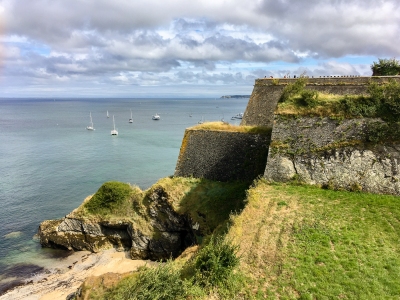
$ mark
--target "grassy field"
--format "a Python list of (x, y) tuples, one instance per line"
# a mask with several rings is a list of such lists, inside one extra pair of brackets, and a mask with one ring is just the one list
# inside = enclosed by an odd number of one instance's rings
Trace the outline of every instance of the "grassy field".
[[(394, 196), (327, 190), (312, 186), (291, 184), (272, 184), (260, 179), (248, 191), (241, 210), (231, 211), (228, 230), (216, 237), (206, 236), (199, 248), (195, 247), (177, 259), (150, 271), (145, 270), (126, 278), (117, 285), (104, 293), (84, 299), (400, 299), (400, 198)], [(191, 180), (191, 189), (201, 182), (191, 179), (167, 179), (169, 193), (173, 194), (174, 187), (180, 191), (186, 180)], [(183, 205), (185, 210), (191, 207), (197, 209), (199, 204), (193, 199)], [(202, 210), (207, 212), (206, 205), (218, 210), (214, 203), (201, 203)], [(198, 194), (207, 195), (207, 188), (202, 186)], [(219, 214), (215, 214), (213, 227), (217, 228)], [(223, 212), (220, 222), (226, 225), (226, 212)], [(237, 193), (244, 193), (246, 188), (242, 185), (242, 191)], [(213, 194), (220, 190), (213, 187)], [(179, 210), (179, 202), (173, 205)], [(145, 292), (140, 286), (146, 287)]]
[(248, 284), (255, 299), (273, 298), (280, 299), (394, 299), (400, 297), (400, 201), (398, 197), (349, 192), (326, 190), (304, 185), (269, 184), (261, 180), (249, 193), (247, 205), (241, 214), (233, 218), (233, 224), (228, 235), (241, 249), (241, 269), (249, 278)]

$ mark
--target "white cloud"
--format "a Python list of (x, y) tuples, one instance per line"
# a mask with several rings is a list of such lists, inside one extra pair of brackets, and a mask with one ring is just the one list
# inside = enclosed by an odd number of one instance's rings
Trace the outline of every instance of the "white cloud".
[[(56, 84), (68, 84), (72, 91), (83, 84), (91, 85), (95, 82), (101, 83), (108, 92), (117, 91), (115, 84), (164, 87), (183, 84), (185, 89), (197, 84), (206, 86), (225, 85), (235, 90), (247, 85), (250, 93), (254, 77), (265, 75), (281, 76), (289, 72), (300, 72), (305, 69), (309, 74), (358, 73), (368, 75), (370, 60), (379, 57), (395, 57), (400, 55), (400, 50), (395, 42), (400, 34), (400, 7), (397, 0), (296, 0), (259, 0), (255, 1), (221, 0), (188, 2), (183, 0), (160, 1), (93, 0), (34, 0), (0, 0), (0, 12), (5, 29), (0, 38), (2, 66), (1, 92), (19, 91), (23, 88), (40, 82), (41, 86), (48, 85), (59, 92), (65, 92), (65, 88)], [(366, 58), (357, 61), (357, 67), (349, 62), (354, 56)], [(102, 93), (96, 85), (92, 93)], [(85, 94), (91, 89), (87, 85)]]

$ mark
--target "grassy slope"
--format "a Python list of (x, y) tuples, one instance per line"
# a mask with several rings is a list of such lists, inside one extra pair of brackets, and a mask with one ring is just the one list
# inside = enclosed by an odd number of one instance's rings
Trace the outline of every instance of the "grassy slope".
[(240, 215), (235, 217), (228, 236), (241, 246), (241, 268), (249, 277), (248, 286), (255, 298), (262, 298), (267, 295), (273, 298), (293, 299), (297, 298), (306, 299), (391, 299), (400, 297), (400, 209), (398, 197), (325, 190), (314, 187), (277, 184), (273, 185), (261, 181), (249, 193), (248, 204)]
[[(229, 278), (225, 284), (205, 290), (192, 284), (186, 273), (194, 266), (186, 263), (187, 257), (175, 261), (175, 267), (181, 268), (181, 275), (187, 289), (186, 294), (192, 295), (181, 299), (356, 299), (391, 299), (400, 297), (400, 214), (399, 197), (361, 193), (326, 190), (304, 185), (271, 184), (260, 179), (248, 192), (243, 211), (231, 214), (230, 221), (231, 225), (225, 239), (239, 246), (240, 266), (236, 271), (236, 275)], [(220, 183), (205, 182), (195, 179), (169, 178), (158, 181), (168, 193), (175, 208), (196, 211), (214, 210), (213, 223), (218, 221), (216, 197), (227, 188), (219, 186)], [(135, 278), (128, 279), (119, 284), (115, 291), (127, 290)], [(194, 193), (189, 197), (183, 197), (188, 202), (180, 204), (181, 194), (188, 194), (188, 186)], [(213, 202), (203, 203), (208, 193), (213, 194)], [(222, 212), (221, 224), (225, 224), (227, 212)], [(101, 294), (89, 299), (104, 299)], [(114, 299), (111, 292), (106, 299)]]

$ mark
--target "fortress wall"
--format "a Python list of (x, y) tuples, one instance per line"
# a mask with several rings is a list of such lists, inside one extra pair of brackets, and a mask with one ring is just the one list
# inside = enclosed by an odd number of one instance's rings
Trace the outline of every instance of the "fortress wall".
[(187, 129), (185, 132), (175, 172), (175, 176), (203, 178), (220, 181), (243, 180), (250, 181), (263, 174), (266, 163), (270, 138), (270, 134), (257, 134), (238, 132), (218, 131)]
[[(242, 120), (241, 125), (262, 126), (273, 127), (273, 115), (282, 92), (286, 85), (293, 83), (298, 79), (290, 78), (267, 79), (257, 79), (251, 96)], [(383, 77), (344, 77), (308, 78), (306, 88), (316, 90), (320, 92), (341, 95), (362, 94), (366, 92), (368, 83), (371, 81), (379, 83), (387, 82), (390, 79), (400, 81), (400, 76), (387, 76)]]
[(400, 195), (400, 144), (395, 142), (375, 143), (368, 143), (368, 128), (379, 122), (384, 122), (379, 119), (350, 119), (339, 121), (327, 118), (305, 117), (300, 118), (276, 115), (273, 128), (270, 147), (264, 177), (269, 180), (283, 182), (291, 180), (295, 178), (309, 184), (315, 184), (332, 188), (351, 190), (361, 190), (374, 193)]

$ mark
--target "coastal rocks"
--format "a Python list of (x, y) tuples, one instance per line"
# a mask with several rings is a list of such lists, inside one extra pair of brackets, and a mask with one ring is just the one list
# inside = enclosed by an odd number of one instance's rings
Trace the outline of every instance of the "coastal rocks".
[(38, 233), (41, 245), (45, 247), (59, 248), (69, 250), (86, 250), (94, 252), (113, 247), (122, 250), (130, 247), (131, 243), (130, 237), (127, 231), (129, 224), (125, 223), (120, 223), (104, 222), (94, 223), (83, 220), (66, 217), (60, 220), (48, 220), (41, 223), (39, 227)]
[[(85, 250), (96, 252), (110, 248), (115, 248), (120, 251), (125, 250), (129, 250), (132, 259), (141, 259), (162, 260), (177, 256), (187, 247), (195, 243), (195, 239), (188, 218), (175, 212), (172, 207), (168, 202), (168, 195), (161, 186), (157, 186), (149, 192), (147, 198), (146, 215), (141, 220), (117, 220), (113, 221), (107, 220), (95, 221), (82, 218), (75, 218), (73, 213), (59, 220), (48, 220), (41, 223), (39, 227), (38, 233), (42, 247), (58, 248), (70, 250)], [(145, 223), (150, 230), (145, 230), (142, 223)]]

